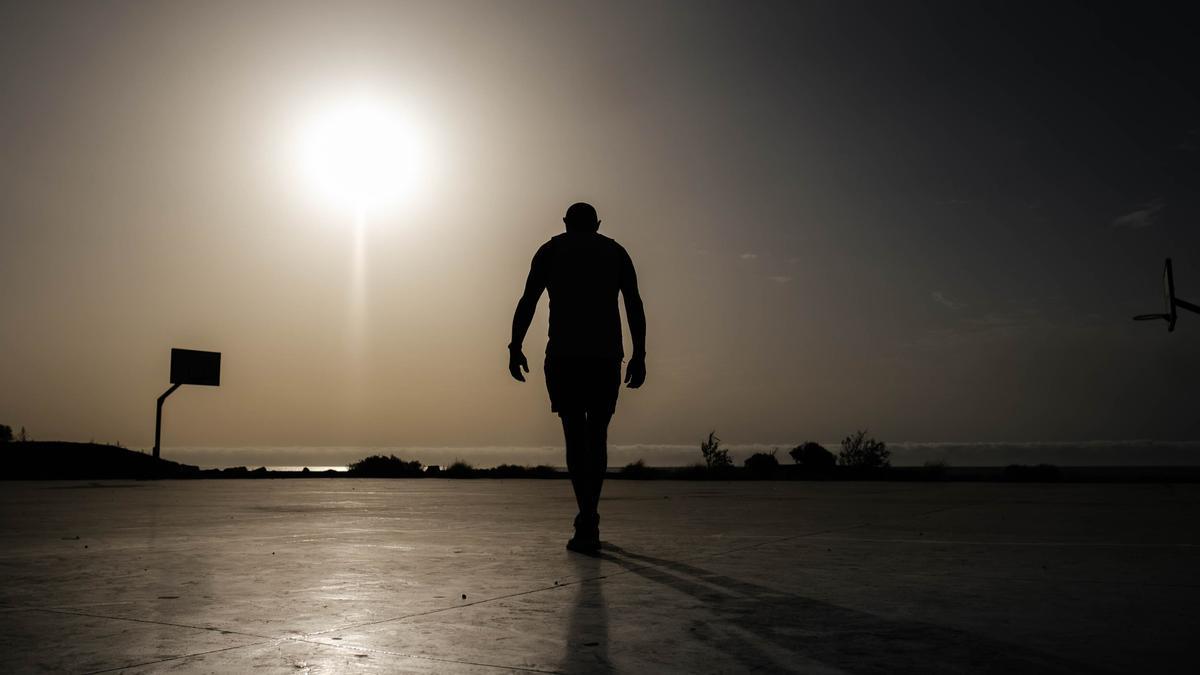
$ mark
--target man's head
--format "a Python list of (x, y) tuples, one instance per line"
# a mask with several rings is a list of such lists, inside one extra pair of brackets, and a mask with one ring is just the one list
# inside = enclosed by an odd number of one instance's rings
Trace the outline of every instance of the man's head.
[(569, 207), (563, 220), (568, 232), (597, 232), (601, 221), (598, 218), (595, 208), (587, 203), (580, 202), (574, 204)]

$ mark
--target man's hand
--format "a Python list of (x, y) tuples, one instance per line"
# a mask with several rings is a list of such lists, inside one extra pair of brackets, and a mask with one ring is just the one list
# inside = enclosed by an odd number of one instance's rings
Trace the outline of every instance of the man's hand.
[(627, 366), (626, 374), (624, 381), (630, 389), (640, 388), (646, 379), (646, 367), (644, 355), (632, 357)]
[(520, 347), (513, 347), (509, 346), (509, 370), (512, 377), (519, 382), (525, 382), (525, 378), (521, 372), (522, 368), (526, 374), (529, 372), (528, 362)]

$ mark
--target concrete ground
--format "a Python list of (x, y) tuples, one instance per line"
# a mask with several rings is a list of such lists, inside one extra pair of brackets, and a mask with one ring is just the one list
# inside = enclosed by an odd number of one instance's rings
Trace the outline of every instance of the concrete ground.
[(609, 481), (602, 504), (604, 553), (595, 559), (563, 550), (574, 511), (567, 481), (293, 479), (83, 483), (0, 483), (0, 669), (6, 672), (609, 672), (1131, 672), (1196, 672), (1194, 652), (1200, 636), (1200, 485), (1134, 485), (918, 483), (710, 483)]

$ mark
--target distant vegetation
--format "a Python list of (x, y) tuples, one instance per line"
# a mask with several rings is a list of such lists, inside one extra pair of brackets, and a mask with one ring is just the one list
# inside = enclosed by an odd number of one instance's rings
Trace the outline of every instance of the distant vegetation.
[(19, 431), (15, 436), (11, 426), (4, 424), (0, 424), (0, 443), (21, 442), (26, 442), (34, 440), (27, 433), (25, 427), (22, 426)]
[(478, 476), (475, 469), (468, 463), (460, 459), (452, 463), (444, 472), (444, 477), (451, 478), (470, 478)]
[(349, 464), (347, 474), (353, 477), (382, 478), (557, 478), (561, 473), (552, 467), (543, 465), (532, 467), (505, 464), (492, 468), (483, 469), (474, 467), (462, 460), (457, 460), (447, 468), (436, 465), (424, 466), (418, 461), (407, 461), (392, 455), (386, 456), (374, 455)]
[(789, 455), (796, 464), (809, 471), (827, 471), (836, 465), (836, 457), (820, 444), (812, 441), (807, 441), (789, 451)]
[(860, 430), (844, 439), (841, 443), (841, 450), (837, 459), (840, 466), (861, 470), (882, 469), (890, 467), (890, 451), (886, 449), (886, 444), (873, 438), (867, 437), (867, 430)]
[(933, 460), (929, 460), (923, 463), (923, 471), (927, 480), (940, 480), (944, 478), (949, 467), (949, 463), (944, 459), (937, 459)]
[(480, 477), (505, 478), (556, 478), (560, 476), (560, 472), (553, 467), (546, 465), (539, 465), (532, 467), (504, 464), (494, 468), (477, 470), (483, 475)]
[[(608, 478), (642, 480), (850, 480), (1058, 482), (1200, 482), (1200, 467), (1058, 467), (1050, 464), (952, 468), (943, 460), (928, 461), (924, 466), (891, 468), (886, 445), (860, 431), (846, 438), (837, 457), (815, 442), (805, 442), (788, 452), (794, 463), (780, 464), (777, 451), (754, 453), (737, 468), (714, 431), (700, 444), (705, 463), (684, 467), (650, 467), (642, 458), (608, 474)], [(274, 470), (241, 466), (221, 469), (199, 469), (110, 444), (23, 441), (10, 437), (11, 427), (0, 425), (5, 461), (0, 464), (0, 480), (53, 480), (238, 478), (242, 479), (315, 478), (507, 478), (566, 479), (567, 472), (544, 464), (532, 467), (505, 464), (492, 468), (476, 468), (460, 459), (448, 467), (422, 465), (419, 461), (402, 459), (394, 455), (371, 455), (348, 465), (348, 471)]]
[(706, 467), (711, 472), (722, 472), (730, 468), (732, 468), (733, 464), (728, 455), (728, 450), (720, 447), (721, 439), (715, 436), (715, 430), (710, 432), (706, 441), (701, 441), (700, 448)]
[(764, 478), (769, 478), (773, 477), (779, 473), (780, 464), (776, 457), (776, 450), (770, 453), (760, 452), (752, 455), (744, 461), (744, 466), (747, 471), (755, 477)]
[(622, 478), (643, 479), (652, 477), (653, 471), (648, 468), (641, 458), (636, 461), (628, 464), (620, 470), (620, 474)]
[(1005, 467), (1003, 475), (1005, 481), (1026, 482), (1057, 482), (1063, 480), (1062, 472), (1057, 466), (1046, 464), (1041, 464), (1034, 466), (1013, 464)]
[[(890, 454), (885, 443), (867, 435), (867, 431), (861, 430), (843, 439), (839, 455), (835, 455), (818, 443), (807, 441), (791, 449), (788, 454), (793, 461), (792, 465), (782, 466), (779, 461), (777, 449), (770, 452), (757, 452), (744, 460), (742, 469), (734, 468), (727, 449), (721, 447), (721, 440), (713, 430), (699, 445), (705, 465), (688, 469), (674, 469), (675, 477), (686, 475), (690, 478), (729, 478), (778, 479), (803, 478), (861, 478), (868, 474), (873, 475), (890, 468)], [(653, 472), (643, 465), (628, 465), (621, 472), (622, 476), (644, 478)]]
[(347, 473), (352, 476), (384, 477), (388, 478), (403, 477), (419, 477), (424, 472), (419, 461), (405, 461), (393, 455), (387, 456), (373, 455), (349, 464)]

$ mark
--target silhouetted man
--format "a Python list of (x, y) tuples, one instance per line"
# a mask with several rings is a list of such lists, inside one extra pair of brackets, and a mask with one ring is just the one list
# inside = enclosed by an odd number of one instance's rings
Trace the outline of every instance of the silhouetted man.
[(618, 291), (624, 300), (633, 349), (624, 380), (630, 388), (639, 388), (645, 380), (645, 317), (632, 261), (622, 245), (598, 233), (600, 222), (592, 205), (579, 202), (570, 206), (563, 220), (567, 230), (542, 245), (534, 256), (523, 294), (516, 307), (509, 350), (509, 370), (514, 379), (525, 382), (521, 371), (530, 372), (521, 347), (543, 290), (550, 292), (549, 338), (544, 368), (552, 412), (559, 414), (564, 430), (567, 464), (578, 506), (574, 535), (566, 545), (571, 550), (587, 552), (600, 549), (597, 507), (607, 464), (607, 428), (614, 412), (620, 386), (623, 354), (621, 321), (617, 301)]

